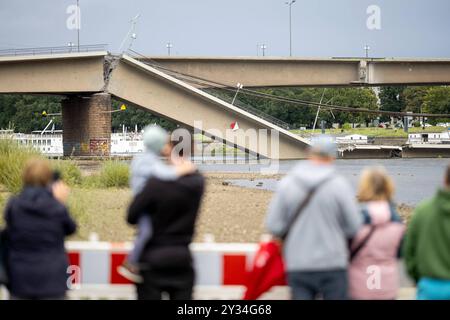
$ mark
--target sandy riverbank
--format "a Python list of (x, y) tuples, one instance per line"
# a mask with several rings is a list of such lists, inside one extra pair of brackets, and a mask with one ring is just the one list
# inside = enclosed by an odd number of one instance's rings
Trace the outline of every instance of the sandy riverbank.
[[(196, 233), (194, 241), (203, 241), (206, 235), (213, 235), (215, 242), (258, 242), (264, 231), (264, 220), (269, 203), (272, 197), (272, 192), (267, 190), (246, 188), (229, 185), (226, 181), (232, 179), (255, 179), (262, 178), (260, 174), (244, 173), (205, 173), (206, 183), (206, 190), (197, 222)], [(105, 189), (73, 188), (71, 204), (79, 226), (78, 233), (71, 239), (87, 240), (92, 232), (97, 233), (101, 241), (129, 241), (133, 239), (135, 230), (126, 224), (125, 219), (126, 210), (131, 198), (130, 189)], [(410, 215), (412, 208), (400, 205), (399, 210), (402, 216), (406, 218)], [(271, 179), (280, 179), (282, 175), (269, 176), (265, 175), (264, 178)], [(3, 193), (2, 197), (4, 203), (9, 194)]]
[[(197, 225), (196, 241), (202, 241), (205, 234), (212, 234), (217, 242), (255, 242), (259, 241), (260, 237), (264, 232), (264, 219), (268, 205), (272, 196), (272, 192), (266, 190), (252, 189), (228, 185), (225, 181), (231, 179), (254, 179), (262, 176), (255, 174), (248, 174), (210, 173), (206, 175), (206, 191)], [(274, 176), (265, 176), (265, 178), (274, 178)]]
[[(253, 189), (227, 185), (226, 181), (233, 179), (260, 179), (263, 177), (259, 174), (213, 173), (205, 174), (207, 183), (207, 189), (201, 210), (200, 216), (198, 220), (197, 229), (196, 241), (202, 241), (205, 234), (212, 234), (217, 242), (258, 242), (261, 236), (265, 232), (264, 221), (268, 206), (273, 194), (271, 191), (259, 189)], [(399, 213), (407, 222), (412, 212), (413, 208), (402, 204), (398, 206)], [(264, 179), (282, 179), (282, 175), (266, 176), (265, 174)]]

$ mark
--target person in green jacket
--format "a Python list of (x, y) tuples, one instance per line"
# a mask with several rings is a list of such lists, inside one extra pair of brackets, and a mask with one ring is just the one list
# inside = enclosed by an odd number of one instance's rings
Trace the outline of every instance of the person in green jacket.
[(417, 299), (422, 300), (450, 300), (450, 164), (447, 168), (444, 187), (439, 189), (436, 194), (432, 198), (421, 203), (416, 209), (409, 224), (404, 244), (404, 254), (407, 271), (417, 284)]

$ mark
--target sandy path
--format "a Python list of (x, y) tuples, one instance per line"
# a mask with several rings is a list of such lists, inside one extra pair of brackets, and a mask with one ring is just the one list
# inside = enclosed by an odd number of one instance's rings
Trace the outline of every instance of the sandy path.
[(216, 242), (257, 242), (264, 231), (264, 219), (268, 205), (272, 196), (272, 192), (265, 190), (251, 189), (228, 185), (223, 184), (228, 179), (248, 179), (261, 178), (261, 176), (254, 174), (227, 174), (216, 173), (212, 174), (206, 174), (206, 190), (197, 224), (197, 229), (195, 241), (203, 241), (204, 234), (212, 234)]

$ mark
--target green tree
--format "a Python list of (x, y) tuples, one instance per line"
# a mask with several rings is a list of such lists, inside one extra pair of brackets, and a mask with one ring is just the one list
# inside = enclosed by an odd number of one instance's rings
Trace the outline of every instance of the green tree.
[[(376, 93), (370, 88), (363, 88), (358, 87), (356, 88), (329, 88), (327, 93), (330, 98), (333, 105), (348, 107), (354, 108), (356, 110), (360, 108), (374, 110), (378, 109)], [(350, 123), (368, 123), (378, 117), (376, 114), (360, 113), (356, 112), (334, 111), (335, 117), (334, 122), (342, 124), (347, 122)], [(332, 120), (329, 116), (330, 122)]]
[[(4, 129), (9, 128), (13, 128), (16, 132), (27, 133), (37, 130), (42, 130), (52, 118), (55, 124), (55, 129), (62, 129), (62, 117), (57, 115), (53, 116), (43, 117), (43, 111), (50, 113), (61, 113), (61, 103), (62, 97), (54, 96), (13, 95), (0, 95), (0, 128)], [(112, 115), (112, 129), (116, 131), (121, 131), (124, 124), (130, 130), (134, 130), (136, 124), (140, 130), (148, 124), (156, 123), (164, 127), (169, 130), (176, 128), (176, 124), (170, 121), (151, 114), (149, 111), (132, 106), (127, 106), (127, 110), (122, 112), (114, 112)], [(119, 109), (122, 103), (113, 99), (113, 109)]]
[[(427, 92), (424, 98), (423, 111), (429, 113), (450, 114), (450, 87), (446, 86), (440, 87), (431, 87)], [(450, 118), (430, 118), (429, 121), (430, 123), (435, 124), (439, 122), (449, 122)]]
[[(46, 126), (50, 119), (42, 116), (42, 112), (45, 111), (48, 113), (57, 113), (61, 112), (60, 97), (52, 96), (13, 95), (0, 96), (0, 127), (3, 128), (13, 127), (16, 132), (29, 133), (35, 130), (41, 130)], [(54, 117), (55, 129), (61, 129), (61, 117), (59, 116)]]
[[(129, 130), (134, 130), (137, 125), (138, 130), (142, 130), (146, 125), (152, 124), (156, 124), (160, 125), (166, 129), (170, 131), (174, 130), (177, 126), (174, 122), (154, 115), (147, 110), (125, 103), (127, 107), (126, 111), (116, 112), (112, 113), (112, 128), (113, 132), (118, 132), (122, 131), (123, 124)], [(114, 99), (112, 102), (112, 110), (118, 110), (123, 103)]]
[(0, 95), (0, 129), (4, 129), (12, 127), (12, 118), (15, 114), (17, 111), (16, 107), (16, 103), (19, 97), (20, 96), (14, 95)]
[(430, 87), (416, 86), (412, 86), (414, 87), (408, 87), (403, 91), (403, 95), (405, 104), (405, 111), (409, 111), (411, 112), (418, 113), (422, 112), (423, 105), (426, 94), (427, 94)]
[[(381, 110), (397, 112), (401, 112), (405, 110), (405, 103), (403, 95), (403, 92), (405, 88), (404, 86), (384, 86), (386, 87), (381, 87), (379, 95), (380, 101), (380, 108)], [(382, 119), (384, 121), (388, 120), (391, 117), (387, 116), (383, 116)]]
[[(294, 128), (298, 128), (302, 126), (312, 127), (314, 122), (318, 107), (307, 102), (312, 102), (319, 103), (322, 98), (322, 103), (357, 108), (377, 109), (377, 99), (375, 94), (371, 88), (329, 88), (325, 89), (321, 88), (271, 88), (260, 90), (260, 92), (291, 99), (305, 101), (305, 104), (297, 104), (258, 97), (250, 94), (240, 93), (237, 99), (289, 124)], [(319, 119), (327, 121), (328, 127), (332, 123), (359, 122), (366, 122), (374, 119), (376, 115), (365, 114), (361, 113), (352, 113), (326, 109), (322, 108), (319, 114)], [(229, 94), (225, 100), (231, 101), (233, 94)]]

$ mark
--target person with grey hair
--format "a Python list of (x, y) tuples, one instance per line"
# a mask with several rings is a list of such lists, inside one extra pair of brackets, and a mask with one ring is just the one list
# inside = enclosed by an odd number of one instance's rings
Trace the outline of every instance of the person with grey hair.
[(336, 158), (337, 148), (332, 138), (327, 135), (314, 140), (308, 152), (308, 160), (302, 161), (285, 177), (280, 182), (270, 205), (266, 219), (266, 227), (276, 238), (283, 238), (285, 264), (288, 283), (292, 290), (293, 299), (300, 299), (311, 300), (320, 296), (324, 299), (339, 300), (347, 299), (348, 289), (347, 270), (349, 258), (348, 240), (354, 237), (362, 225), (362, 218), (359, 212), (354, 192), (348, 182), (336, 172), (336, 168), (333, 164)]
[[(161, 180), (172, 181), (181, 176), (194, 172), (195, 168), (191, 162), (183, 161), (172, 162), (172, 165), (165, 163), (160, 157), (167, 157), (172, 160), (171, 155), (172, 146), (168, 132), (158, 125), (149, 125), (144, 128), (143, 139), (145, 150), (142, 154), (135, 156), (131, 164), (130, 186), (134, 197), (138, 195), (143, 189), (149, 179), (153, 177)], [(135, 240), (133, 248), (126, 260), (117, 270), (124, 277), (136, 283), (142, 282), (142, 278), (139, 273), (139, 268), (138, 264), (140, 256), (147, 242), (152, 236), (153, 230), (150, 215), (142, 214), (138, 222), (138, 234)]]

